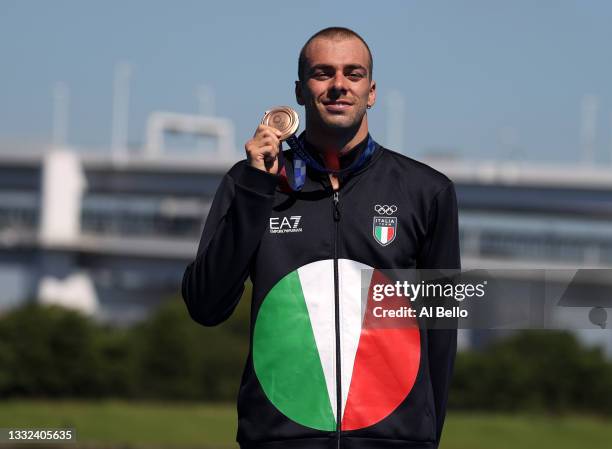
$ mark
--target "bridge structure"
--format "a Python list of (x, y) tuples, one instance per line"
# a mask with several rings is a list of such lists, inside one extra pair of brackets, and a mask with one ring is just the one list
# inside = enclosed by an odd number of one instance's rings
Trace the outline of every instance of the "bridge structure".
[[(158, 303), (179, 292), (181, 279), (186, 264), (193, 259), (210, 204), (222, 176), (242, 156), (235, 150), (232, 123), (223, 119), (156, 113), (149, 121), (146, 144), (139, 153), (95, 153), (72, 148), (42, 147), (29, 151), (0, 151), (0, 273), (9, 273), (18, 287), (14, 296), (0, 305), (0, 311), (26, 300), (59, 303), (82, 310), (101, 320), (126, 325), (144, 317)], [(450, 177), (456, 185), (459, 207), (462, 265), (464, 269), (487, 268), (493, 269), (580, 268), (612, 268), (612, 172), (608, 168), (589, 165), (572, 166), (535, 163), (472, 161), (432, 158), (422, 160)], [(210, 151), (174, 154), (164, 142), (164, 135), (184, 132), (213, 138), (217, 145)]]

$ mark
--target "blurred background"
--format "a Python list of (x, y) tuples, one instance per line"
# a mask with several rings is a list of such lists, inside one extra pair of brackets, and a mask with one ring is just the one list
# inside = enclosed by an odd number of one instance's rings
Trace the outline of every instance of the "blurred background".
[[(162, 1), (53, 2), (0, 0), (0, 398), (0, 428), (73, 427), (81, 448), (235, 448), (235, 400), (248, 346), (250, 285), (232, 318), (217, 328), (204, 328), (191, 321), (179, 293), (184, 267), (193, 259), (211, 199), (224, 172), (243, 155), (243, 147), (268, 107), (285, 104), (297, 108), (293, 94), (299, 49), (318, 29), (335, 25), (351, 27), (365, 38), (373, 53), (379, 101), (369, 113), (372, 136), (385, 146), (432, 165), (454, 180), (458, 193), (463, 268), (612, 268), (612, 60), (608, 57), (612, 33), (612, 4), (604, 1), (433, 1), (240, 2)], [(612, 333), (605, 319), (572, 330), (503, 332), (462, 331), (442, 448), (607, 448), (612, 446)], [(576, 305), (586, 313), (612, 311), (612, 304), (591, 304), (587, 295)]]

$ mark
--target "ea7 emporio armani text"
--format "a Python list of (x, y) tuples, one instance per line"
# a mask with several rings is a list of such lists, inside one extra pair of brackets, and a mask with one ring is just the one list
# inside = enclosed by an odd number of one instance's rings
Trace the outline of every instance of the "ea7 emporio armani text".
[(270, 233), (285, 233), (302, 232), (302, 228), (297, 226), (301, 223), (300, 222), (302, 217), (298, 215), (294, 216), (286, 217), (270, 217), (269, 222), (269, 229)]

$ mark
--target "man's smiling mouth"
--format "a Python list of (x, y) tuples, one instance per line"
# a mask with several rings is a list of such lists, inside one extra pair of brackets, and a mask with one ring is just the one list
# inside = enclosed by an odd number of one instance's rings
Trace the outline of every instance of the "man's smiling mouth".
[(330, 112), (342, 112), (347, 110), (354, 105), (353, 104), (353, 103), (343, 100), (339, 100), (335, 101), (329, 101), (323, 102), (324, 105), (326, 110)]

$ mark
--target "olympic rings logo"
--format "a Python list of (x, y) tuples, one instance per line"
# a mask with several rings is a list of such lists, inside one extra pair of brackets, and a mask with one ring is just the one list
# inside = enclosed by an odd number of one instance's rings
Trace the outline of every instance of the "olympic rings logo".
[(395, 205), (382, 205), (376, 204), (374, 207), (375, 212), (379, 214), (386, 215), (390, 215), (396, 212), (397, 210), (397, 206)]

